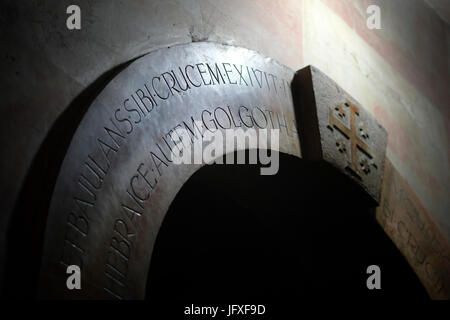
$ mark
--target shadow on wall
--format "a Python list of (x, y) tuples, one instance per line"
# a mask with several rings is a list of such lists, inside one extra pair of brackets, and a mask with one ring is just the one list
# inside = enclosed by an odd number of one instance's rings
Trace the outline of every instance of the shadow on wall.
[[(305, 299), (330, 299), (335, 300), (351, 298), (427, 299), (428, 295), (412, 269), (399, 251), (375, 219), (375, 213), (368, 200), (348, 178), (327, 165), (317, 164), (281, 153), (279, 172), (273, 176), (260, 176), (258, 165), (212, 165), (201, 168), (184, 185), (172, 203), (162, 225), (155, 244), (147, 282), (147, 297), (154, 306), (165, 306), (165, 301), (182, 301), (189, 305), (192, 301), (217, 302), (255, 301), (259, 303), (289, 301), (296, 301), (295, 306)], [(367, 290), (367, 267), (374, 264), (380, 266), (382, 290)]]
[(7, 229), (6, 258), (3, 276), (2, 297), (7, 298), (37, 298), (37, 288), (42, 255), (45, 229), (48, 212), (53, 191), (61, 165), (72, 138), (79, 124), (92, 102), (108, 83), (120, 72), (139, 57), (117, 66), (106, 72), (80, 93), (57, 119), (44, 140), (33, 161), (21, 189)]

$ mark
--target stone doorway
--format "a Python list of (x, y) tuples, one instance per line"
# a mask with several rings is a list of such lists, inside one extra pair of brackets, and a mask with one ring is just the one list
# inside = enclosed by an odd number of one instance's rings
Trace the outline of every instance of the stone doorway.
[[(172, 203), (160, 229), (153, 252), (148, 275), (146, 297), (151, 302), (165, 302), (179, 300), (189, 303), (193, 301), (256, 301), (265, 302), (283, 299), (346, 298), (378, 297), (383, 298), (428, 298), (427, 293), (413, 271), (404, 258), (376, 221), (370, 201), (355, 186), (349, 179), (326, 165), (317, 165), (287, 154), (280, 154), (280, 172), (273, 176), (260, 176), (258, 165), (212, 165), (201, 168), (186, 182)], [(381, 267), (381, 290), (368, 290), (366, 286), (366, 268), (373, 263)]]

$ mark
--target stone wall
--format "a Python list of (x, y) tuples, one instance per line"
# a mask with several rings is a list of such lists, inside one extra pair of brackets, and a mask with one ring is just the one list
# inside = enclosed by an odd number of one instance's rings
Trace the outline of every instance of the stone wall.
[[(295, 70), (309, 64), (314, 65), (326, 73), (367, 108), (389, 132), (388, 158), (393, 170), (401, 176), (408, 192), (421, 207), (420, 216), (430, 223), (439, 240), (441, 250), (436, 269), (446, 270), (449, 250), (450, 224), (448, 191), (450, 186), (449, 140), (450, 136), (449, 114), (450, 28), (421, 0), (402, 1), (374, 0), (258, 0), (196, 1), (192, 0), (102, 1), (31, 0), (26, 2), (2, 1), (0, 16), (2, 22), (0, 68), (4, 72), (0, 82), (2, 96), (1, 138), (2, 152), (0, 189), (2, 196), (0, 224), (0, 261), (5, 261), (7, 244), (12, 241), (24, 241), (22, 256), (32, 253), (37, 244), (32, 241), (39, 238), (37, 226), (45, 225), (45, 212), (56, 175), (66, 147), (79, 120), (91, 101), (108, 80), (123, 68), (124, 64), (157, 48), (195, 41), (212, 41), (246, 47), (273, 58)], [(65, 26), (67, 5), (77, 3), (82, 11), (82, 30), (70, 31)], [(369, 30), (366, 26), (366, 7), (373, 2), (381, 7), (382, 30)], [(400, 237), (397, 228), (388, 232), (407, 257), (413, 256), (405, 249), (411, 241)]]

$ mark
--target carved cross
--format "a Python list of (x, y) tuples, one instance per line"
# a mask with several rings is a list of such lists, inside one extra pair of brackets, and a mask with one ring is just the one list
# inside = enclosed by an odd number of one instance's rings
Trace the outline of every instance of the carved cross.
[[(359, 108), (347, 101), (344, 105), (349, 108), (350, 118), (350, 129), (340, 120), (336, 117), (333, 108), (329, 108), (329, 123), (328, 128), (332, 130), (336, 129), (350, 141), (351, 147), (350, 153), (351, 158), (346, 168), (356, 175), (361, 178), (363, 172), (367, 175), (370, 171), (369, 165), (366, 159), (358, 162), (357, 149), (361, 150), (369, 159), (373, 159), (370, 150), (364, 141), (359, 138), (356, 122), (357, 115), (359, 117)], [(347, 112), (340, 103), (335, 109), (341, 119), (345, 119), (347, 116)], [(365, 139), (369, 138), (364, 126), (360, 126), (361, 136)], [(341, 141), (338, 145), (342, 145)], [(376, 168), (376, 165), (372, 165)]]
[(387, 141), (387, 131), (377, 122), (374, 117), (336, 83), (315, 67), (309, 66), (296, 72), (292, 84), (292, 90), (295, 108), (298, 112), (299, 132), (302, 156), (307, 160), (327, 163), (347, 176), (364, 190), (378, 204), (380, 203), (382, 182)]

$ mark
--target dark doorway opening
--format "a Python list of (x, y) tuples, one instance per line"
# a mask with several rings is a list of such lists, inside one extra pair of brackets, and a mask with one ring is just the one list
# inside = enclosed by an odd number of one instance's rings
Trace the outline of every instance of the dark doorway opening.
[[(279, 174), (271, 176), (260, 176), (259, 165), (208, 165), (196, 172), (185, 184), (175, 198), (162, 225), (155, 244), (147, 282), (147, 298), (155, 303), (181, 300), (190, 303), (194, 301), (264, 301), (268, 302), (281, 299), (332, 299), (380, 297), (385, 298), (428, 299), (427, 293), (402, 255), (375, 220), (375, 211), (368, 200), (347, 178), (326, 165), (309, 163), (293, 156), (280, 154)], [(381, 272), (381, 290), (368, 290), (366, 285), (368, 265), (379, 265)]]

